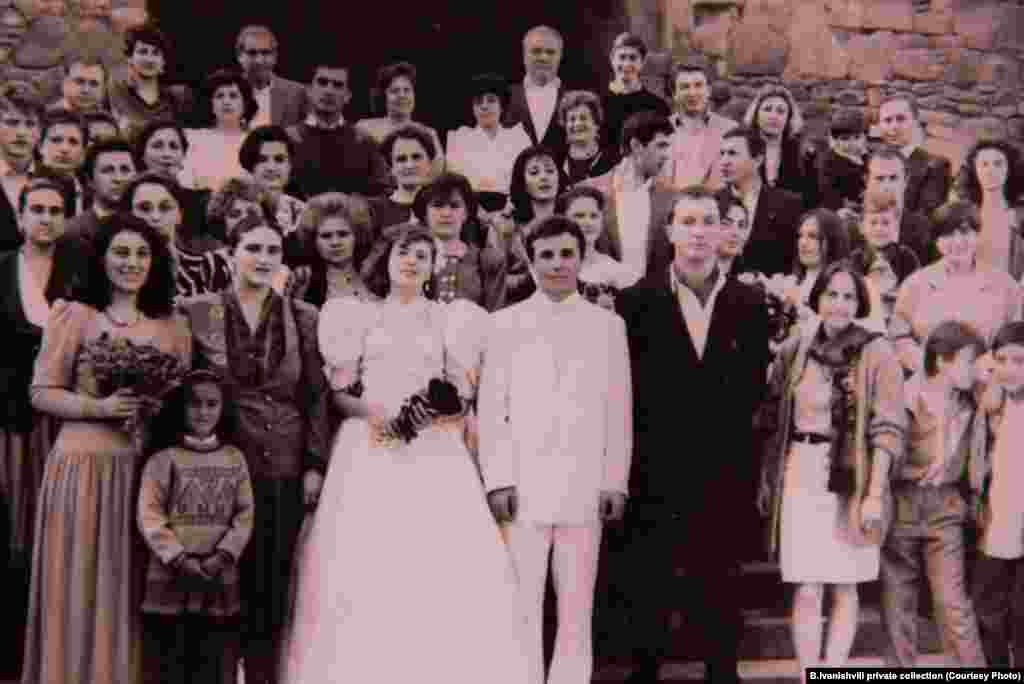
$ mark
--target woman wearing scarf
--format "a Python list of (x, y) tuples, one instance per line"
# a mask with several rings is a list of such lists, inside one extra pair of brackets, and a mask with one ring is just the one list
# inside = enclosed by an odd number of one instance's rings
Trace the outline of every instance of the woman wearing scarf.
[[(903, 457), (906, 420), (901, 367), (890, 344), (881, 334), (869, 332), (853, 321), (868, 315), (870, 307), (865, 281), (850, 263), (841, 260), (828, 267), (812, 289), (809, 302), (821, 320), (804, 328), (780, 347), (762, 420), (772, 436), (766, 441), (759, 505), (763, 514), (771, 514), (771, 546), (779, 552), (783, 581), (796, 584), (792, 621), (793, 637), (800, 668), (844, 665), (855, 637), (858, 615), (858, 583), (878, 579), (885, 507), (890, 497), (890, 474)], [(826, 584), (833, 587), (830, 629), (823, 660), (822, 601)]]

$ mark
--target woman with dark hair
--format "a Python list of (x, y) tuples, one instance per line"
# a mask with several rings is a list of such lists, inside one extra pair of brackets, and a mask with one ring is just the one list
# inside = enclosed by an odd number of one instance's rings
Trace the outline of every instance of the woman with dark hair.
[(339, 297), (354, 297), (361, 300), (376, 299), (364, 283), (360, 273), (365, 259), (370, 250), (372, 242), (368, 208), (360, 197), (339, 193), (326, 193), (310, 198), (300, 224), (299, 233), (312, 272), (301, 299), (320, 309), (327, 300)]
[(532, 144), (521, 123), (505, 127), (500, 120), (509, 106), (509, 86), (500, 75), (487, 73), (474, 76), (470, 82), (469, 94), (475, 126), (462, 126), (447, 133), (447, 171), (464, 174), (478, 194), (486, 210), (493, 211), (500, 209), (509, 191), (513, 161), (519, 153)]
[(189, 299), (183, 306), (195, 337), (195, 367), (214, 371), (223, 379), (235, 406), (234, 431), (225, 438), (244, 452), (250, 471), (256, 503), (253, 535), (239, 563), (243, 606), (242, 647), (247, 681), (275, 682), (289, 589), (289, 571), (304, 511), (318, 500), (328, 455), (327, 394), (317, 342), (317, 310), (307, 303), (280, 296), (272, 288), (273, 277), (282, 264), (283, 238), (279, 227), (261, 217), (252, 216), (242, 221), (229, 236), (235, 274), (230, 289)]
[[(416, 101), (417, 68), (409, 62), (397, 62), (383, 67), (377, 72), (376, 89), (381, 106), (377, 107), (378, 112), (382, 110), (385, 116), (362, 119), (356, 123), (356, 128), (370, 137), (379, 144), (396, 128), (414, 123), (413, 117)], [(439, 173), (444, 167), (444, 160), (441, 154), (442, 148), (436, 130), (419, 123), (428, 131), (439, 154), (435, 169)]]
[(258, 188), (264, 193), (269, 207), (270, 213), (281, 227), (287, 237), (296, 230), (305, 207), (305, 203), (288, 192), (291, 188), (294, 151), (294, 144), (284, 128), (280, 126), (265, 126), (253, 129), (245, 139), (238, 154), (238, 158), (242, 168), (251, 175)]
[(945, 320), (957, 320), (970, 325), (989, 346), (1002, 324), (1019, 319), (1021, 314), (1021, 287), (1006, 272), (983, 265), (976, 258), (981, 216), (976, 207), (966, 202), (957, 201), (947, 203), (934, 212), (932, 218), (933, 234), (940, 259), (910, 275), (899, 288), (889, 326), (889, 334), (907, 374), (921, 370), (923, 344), (934, 325)]
[(411, 227), (388, 236), (386, 258), (378, 259), (366, 284), (384, 300), (374, 304), (350, 298), (328, 300), (321, 315), (319, 342), (335, 403), (346, 417), (336, 438), (321, 506), (315, 514), (306, 549), (299, 564), (295, 619), (283, 671), (282, 682), (360, 681), (399, 682), (419, 678), (431, 681), (516, 683), (527, 682), (521, 601), (509, 555), (487, 506), (482, 484), (467, 445), (467, 422), (476, 391), (488, 317), (479, 307), (463, 299), (444, 305), (431, 300), (437, 252), (435, 237), (423, 228)]
[(596, 188), (580, 184), (557, 197), (555, 213), (574, 221), (581, 229), (585, 242), (585, 248), (578, 276), (583, 296), (593, 303), (612, 308), (619, 291), (636, 283), (640, 276), (621, 262), (598, 250), (599, 239), (606, 233), (605, 213), (606, 201), (602, 192)]
[(209, 75), (203, 83), (200, 109), (203, 128), (190, 128), (185, 131), (189, 152), (183, 161), (183, 173), (188, 182), (184, 184), (196, 189), (217, 189), (229, 178), (242, 175), (242, 168), (239, 162), (239, 152), (247, 135), (249, 123), (259, 110), (250, 83), (239, 71), (219, 70)]
[(144, 24), (128, 31), (125, 40), (128, 69), (127, 73), (118, 78), (112, 78), (108, 91), (111, 110), (117, 121), (122, 137), (131, 142), (135, 141), (139, 133), (146, 124), (155, 120), (176, 120), (190, 109), (191, 92), (184, 86), (167, 87), (162, 81), (170, 56), (170, 41), (154, 24)]
[[(563, 95), (558, 107), (558, 122), (565, 130), (568, 146), (563, 164), (563, 171), (570, 187), (586, 179), (602, 175), (612, 170), (621, 160), (621, 151), (615, 144), (604, 146), (602, 134), (605, 125), (603, 108), (597, 95), (588, 91), (568, 91)], [(620, 130), (615, 135), (616, 141), (621, 134)]]
[[(793, 602), (792, 634), (800, 667), (842, 666), (847, 660), (857, 627), (858, 603), (857, 584), (878, 579), (885, 504), (890, 498), (890, 471), (903, 455), (906, 423), (901, 368), (892, 347), (882, 334), (868, 332), (854, 321), (871, 313), (864, 278), (846, 261), (830, 264), (813, 286), (809, 300), (819, 318), (781, 345), (772, 375), (762, 420), (772, 436), (766, 442), (758, 508), (771, 518), (771, 547), (779, 553), (783, 582), (796, 584)], [(834, 588), (829, 633), (822, 657), (823, 635), (821, 613), (825, 586)]]
[(222, 243), (210, 235), (201, 233), (185, 225), (181, 189), (173, 179), (153, 173), (145, 173), (136, 177), (127, 187), (122, 197), (123, 210), (144, 220), (159, 231), (167, 239), (174, 258), (177, 298), (181, 299), (204, 293), (221, 291), (229, 286), (232, 276), (230, 263), (225, 255)]
[[(498, 246), (489, 243), (481, 247), (467, 237), (467, 230), (477, 211), (476, 197), (467, 179), (459, 174), (445, 173), (418, 192), (412, 210), (419, 225), (423, 226), (434, 236), (439, 251), (435, 260), (435, 298), (442, 303), (448, 303), (456, 299), (468, 299), (492, 312), (504, 305), (505, 273), (505, 252)], [(386, 243), (382, 241), (375, 244), (364, 270), (386, 257)], [(409, 224), (399, 224), (384, 231), (383, 236), (408, 228)]]
[(174, 279), (172, 258), (165, 239), (152, 227), (134, 216), (116, 214), (103, 222), (94, 240), (95, 252), (90, 258), (88, 285), (79, 302), (54, 301), (46, 326), (31, 385), (32, 406), (63, 421), (57, 441), (47, 458), (42, 487), (39, 493), (23, 681), (80, 684), (141, 681), (140, 631), (141, 570), (144, 566), (135, 528), (138, 477), (142, 461), (141, 444), (127, 427), (137, 421), (143, 402), (133, 389), (115, 381), (118, 375), (137, 365), (143, 353), (156, 365), (168, 362), (187, 369), (191, 354), (191, 338), (185, 322), (173, 315)]
[(1004, 140), (983, 140), (972, 146), (966, 156), (958, 176), (958, 195), (962, 200), (971, 202), (979, 208), (981, 228), (978, 238), (977, 257), (979, 263), (994, 269), (1007, 271), (1014, 280), (1020, 280), (1024, 273), (1024, 237), (1021, 232), (1024, 212), (1019, 206), (1024, 194), (1024, 169), (1018, 148)]
[(819, 208), (807, 212), (799, 219), (797, 231), (796, 258), (789, 281), (786, 299), (797, 307), (801, 320), (806, 320), (810, 311), (810, 292), (820, 273), (832, 263), (847, 258), (851, 247), (848, 232), (838, 214), (831, 210)]
[(537, 289), (530, 270), (530, 261), (525, 249), (525, 240), (532, 228), (538, 220), (554, 215), (556, 197), (567, 188), (568, 180), (558, 165), (555, 153), (543, 146), (533, 146), (520, 153), (513, 166), (508, 205), (506, 209), (491, 216), (492, 227), (506, 250), (506, 276), (507, 284), (505, 305), (515, 304), (529, 297)]
[(394, 129), (381, 141), (380, 152), (388, 166), (396, 187), (389, 195), (368, 199), (372, 218), (372, 235), (375, 240), (387, 227), (413, 220), (413, 204), (420, 189), (432, 181), (432, 165), (439, 152), (428, 130), (417, 124), (407, 124)]
[(744, 115), (743, 124), (757, 131), (766, 143), (765, 159), (762, 169), (763, 180), (770, 185), (794, 192), (802, 197), (811, 197), (816, 194), (809, 184), (814, 182), (813, 172), (808, 171), (800, 133), (804, 124), (804, 119), (798, 104), (790, 91), (782, 85), (770, 84), (763, 87), (757, 94)]

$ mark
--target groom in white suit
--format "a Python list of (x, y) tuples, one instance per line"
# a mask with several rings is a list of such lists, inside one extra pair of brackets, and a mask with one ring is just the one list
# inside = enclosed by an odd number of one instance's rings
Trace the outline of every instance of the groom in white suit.
[(542, 643), (543, 603), (550, 556), (558, 607), (558, 629), (547, 684), (589, 684), (593, 667), (591, 628), (593, 600), (603, 522), (620, 519), (625, 509), (632, 444), (631, 380), (625, 325), (618, 315), (585, 301), (577, 292), (577, 276), (586, 245), (578, 225), (562, 216), (542, 220), (525, 245), (539, 288), (530, 299), (493, 314), (479, 394), (480, 463), (491, 509), (502, 528), (514, 561), (527, 618), (531, 684), (545, 684)]

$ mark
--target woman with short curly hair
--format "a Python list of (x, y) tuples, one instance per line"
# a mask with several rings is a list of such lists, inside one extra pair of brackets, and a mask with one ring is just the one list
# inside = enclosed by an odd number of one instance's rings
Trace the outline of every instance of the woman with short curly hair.
[(189, 151), (184, 160), (184, 172), (195, 189), (217, 189), (229, 178), (240, 175), (242, 171), (238, 158), (239, 151), (247, 135), (249, 123), (259, 110), (250, 82), (238, 71), (218, 70), (209, 75), (204, 82), (199, 110), (205, 127), (185, 130), (189, 145)]

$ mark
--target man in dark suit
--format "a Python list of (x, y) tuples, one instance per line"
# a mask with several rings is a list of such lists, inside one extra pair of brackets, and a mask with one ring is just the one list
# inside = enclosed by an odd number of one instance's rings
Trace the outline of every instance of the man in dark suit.
[[(931, 224), (927, 217), (918, 212), (908, 210), (905, 204), (907, 179), (907, 160), (898, 149), (890, 146), (885, 146), (871, 150), (865, 161), (865, 197), (870, 193), (886, 193), (894, 195), (898, 202), (897, 212), (899, 227), (898, 243), (912, 250), (922, 266), (926, 265), (934, 261), (935, 253), (932, 245)], [(853, 248), (861, 247), (864, 239), (859, 227), (860, 217), (856, 216), (857, 226), (853, 231)], [(851, 218), (844, 209), (839, 211), (840, 215), (847, 219)]]
[(749, 127), (737, 127), (725, 133), (721, 139), (720, 170), (727, 187), (720, 191), (737, 197), (747, 209), (751, 231), (749, 239), (742, 255), (744, 267), (748, 270), (770, 275), (790, 272), (795, 261), (797, 224), (803, 211), (803, 202), (799, 195), (764, 183), (761, 170), (765, 157), (765, 144), (759, 133)]
[(272, 124), (286, 127), (300, 123), (305, 115), (306, 90), (303, 84), (277, 76), (274, 72), (278, 56), (278, 41), (268, 27), (251, 25), (241, 30), (236, 41), (236, 50), (238, 62), (250, 83), (259, 106), (259, 110), (249, 128)]
[[(724, 684), (738, 681), (737, 662), (742, 623), (735, 579), (744, 548), (735, 540), (746, 536), (744, 528), (754, 524), (755, 464), (752, 447), (752, 416), (764, 388), (769, 357), (767, 308), (759, 291), (719, 272), (716, 252), (723, 233), (716, 196), (696, 185), (680, 191), (669, 230), (675, 253), (673, 263), (661, 273), (652, 273), (621, 294), (618, 310), (626, 322), (634, 385), (635, 450), (630, 476), (625, 556), (633, 575), (628, 590), (636, 666), (629, 682), (655, 683), (658, 667), (669, 652), (669, 619), (673, 610), (680, 610), (693, 628), (687, 642), (700, 647), (706, 666), (706, 681)], [(729, 525), (729, 540), (720, 535), (724, 524)], [(677, 579), (678, 569), (685, 569), (685, 579)]]
[(560, 164), (567, 146), (565, 133), (558, 121), (558, 105), (565, 91), (558, 73), (564, 42), (560, 32), (550, 27), (541, 25), (530, 29), (523, 38), (525, 77), (523, 83), (512, 85), (509, 90), (509, 104), (504, 116), (506, 125), (522, 124), (533, 144), (547, 146), (560, 157), (555, 161)]
[(10, 91), (0, 97), (0, 185), (3, 191), (0, 195), (0, 252), (16, 249), (23, 241), (18, 226), (17, 209), (20, 192), (29, 179), (32, 167), (34, 150), (40, 138), (42, 110), (39, 103), (28, 93), (20, 92), (9, 86)]
[(926, 216), (946, 201), (951, 184), (951, 165), (949, 160), (929, 153), (920, 144), (919, 111), (915, 98), (909, 94), (898, 94), (883, 99), (879, 111), (879, 126), (881, 136), (885, 142), (899, 149), (907, 162), (906, 186), (904, 204), (905, 211), (920, 212)]

